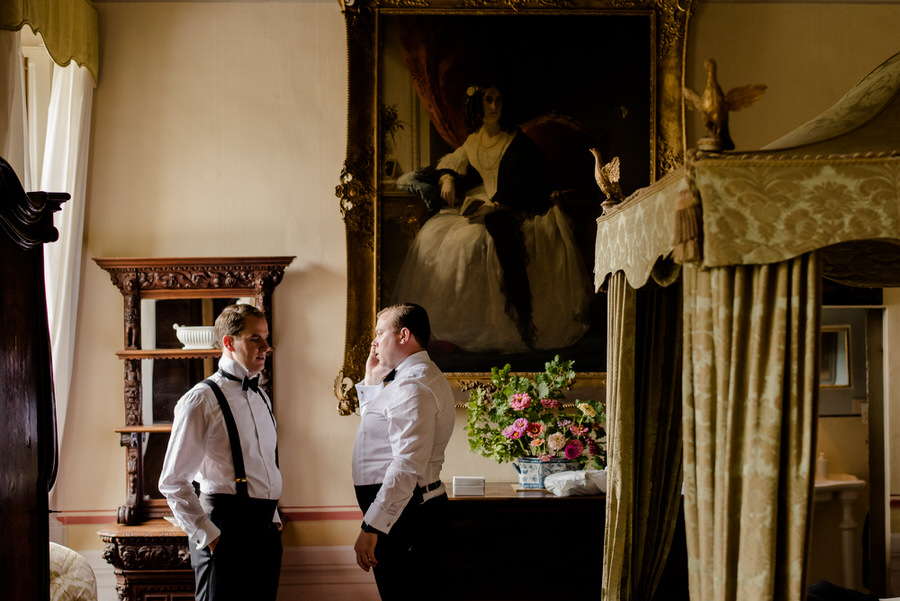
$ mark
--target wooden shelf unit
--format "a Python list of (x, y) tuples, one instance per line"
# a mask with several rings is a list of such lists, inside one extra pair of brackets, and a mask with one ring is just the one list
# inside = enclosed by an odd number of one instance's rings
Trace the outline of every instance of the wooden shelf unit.
[[(164, 433), (170, 431), (171, 425), (143, 424), (145, 412), (142, 385), (142, 360), (211, 359), (221, 356), (220, 349), (141, 349), (141, 300), (254, 298), (254, 304), (264, 312), (271, 327), (272, 321), (272, 293), (283, 277), (285, 268), (295, 259), (289, 256), (270, 256), (265, 257), (252, 257), (94, 258), (95, 262), (110, 275), (112, 282), (123, 294), (125, 348), (116, 353), (125, 365), (124, 390), (125, 424), (116, 430), (126, 451), (126, 502), (119, 509), (117, 522), (129, 525), (163, 517), (169, 513), (166, 504), (156, 499), (148, 499), (144, 491), (144, 434)], [(271, 398), (273, 379), (271, 358), (262, 373), (263, 386)]]

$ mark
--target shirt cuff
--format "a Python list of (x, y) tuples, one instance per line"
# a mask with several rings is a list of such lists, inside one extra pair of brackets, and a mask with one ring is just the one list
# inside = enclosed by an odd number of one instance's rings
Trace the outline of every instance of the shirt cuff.
[(385, 534), (389, 533), (396, 520), (396, 518), (384, 512), (373, 503), (369, 508), (364, 517), (364, 523), (376, 530)]
[(221, 530), (207, 517), (199, 526), (195, 533), (191, 538), (191, 542), (194, 544), (196, 549), (201, 550), (205, 548), (214, 540), (221, 535)]
[(356, 387), (360, 407), (362, 410), (368, 402), (377, 396), (380, 391), (384, 388), (384, 384), (381, 383), (369, 385), (358, 383)]

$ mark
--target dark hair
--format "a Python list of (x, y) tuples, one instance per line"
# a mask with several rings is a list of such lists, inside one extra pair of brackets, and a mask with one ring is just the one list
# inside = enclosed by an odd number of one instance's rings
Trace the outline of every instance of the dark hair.
[(485, 93), (489, 88), (493, 87), (500, 91), (504, 104), (501, 112), (499, 124), (504, 131), (509, 131), (513, 128), (510, 123), (510, 113), (506, 105), (506, 99), (503, 95), (503, 88), (497, 82), (485, 81), (485, 82), (474, 84), (468, 87), (466, 91), (466, 96), (464, 104), (464, 115), (465, 123), (470, 132), (475, 132), (482, 126), (484, 117), (484, 106), (483, 101)]
[(237, 336), (241, 334), (246, 326), (246, 322), (248, 318), (256, 318), (265, 319), (265, 314), (255, 306), (248, 304), (233, 304), (226, 307), (215, 320), (215, 332), (218, 340), (221, 341), (226, 335), (231, 336)]
[(394, 332), (398, 332), (403, 328), (407, 328), (418, 343), (423, 349), (427, 347), (431, 337), (431, 329), (427, 311), (419, 305), (411, 303), (402, 303), (387, 307), (378, 312), (377, 318), (389, 312), (393, 312), (391, 322), (391, 326)]

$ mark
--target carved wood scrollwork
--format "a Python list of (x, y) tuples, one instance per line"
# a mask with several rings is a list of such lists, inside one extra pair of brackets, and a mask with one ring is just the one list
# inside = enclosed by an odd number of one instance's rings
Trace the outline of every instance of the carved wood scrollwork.
[(57, 241), (59, 234), (53, 223), (53, 216), (71, 196), (66, 193), (32, 192), (26, 193), (17, 175), (7, 161), (0, 157), (0, 189), (4, 190), (10, 200), (0, 205), (0, 226), (14, 243), (23, 250), (31, 250), (45, 243)]
[(122, 536), (120, 537), (103, 537), (107, 539), (103, 553), (103, 558), (116, 568), (127, 570), (166, 570), (191, 569), (187, 538), (179, 543), (173, 543), (173, 537), (140, 537)]

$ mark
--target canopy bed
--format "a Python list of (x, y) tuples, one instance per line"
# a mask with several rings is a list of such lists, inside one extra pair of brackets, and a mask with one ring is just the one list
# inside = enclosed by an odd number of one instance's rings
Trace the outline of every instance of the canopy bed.
[(610, 466), (605, 539), (604, 598), (644, 598), (643, 592), (656, 586), (663, 561), (643, 554), (658, 553), (647, 540), (668, 541), (682, 491), (679, 469), (683, 465), (683, 492), (691, 598), (707, 601), (755, 599), (805, 600), (805, 581), (813, 490), (819, 374), (819, 335), (823, 277), (850, 286), (881, 287), (900, 283), (900, 57), (896, 55), (874, 70), (827, 112), (757, 152), (690, 152), (682, 166), (599, 217), (595, 253), (595, 287), (609, 292), (607, 391)]

